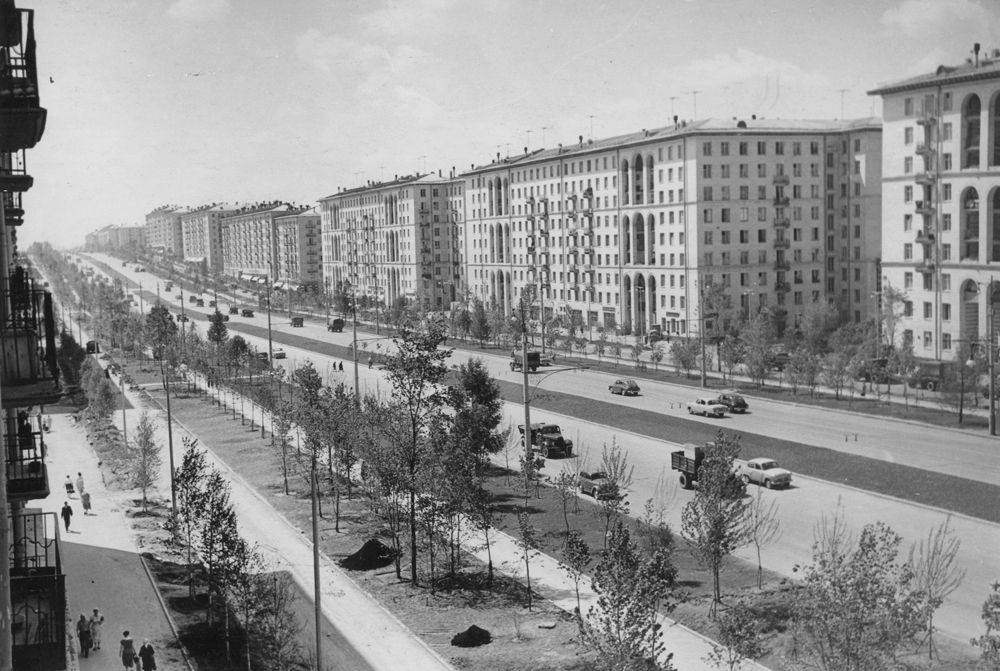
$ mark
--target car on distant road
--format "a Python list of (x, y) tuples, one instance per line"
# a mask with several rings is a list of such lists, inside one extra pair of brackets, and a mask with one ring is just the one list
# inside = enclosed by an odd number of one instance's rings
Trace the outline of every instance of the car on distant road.
[(717, 402), (715, 398), (709, 397), (703, 397), (687, 403), (687, 409), (690, 414), (699, 414), (707, 417), (709, 415), (720, 418), (725, 416), (727, 409), (725, 405)]
[(273, 359), (277, 360), (278, 359), (283, 359), (287, 358), (287, 354), (283, 349), (279, 348), (273, 348)]
[(183, 299), (183, 294), (179, 293), (175, 295), (175, 299), (182, 301)]
[(578, 479), (578, 484), (581, 494), (589, 495), (594, 498), (608, 498), (612, 495), (611, 491), (613, 488), (606, 475), (602, 472), (580, 472)]
[(640, 388), (636, 382), (632, 380), (623, 380), (619, 379), (609, 386), (609, 390), (611, 394), (630, 395), (638, 395)]
[[(564, 438), (558, 425), (542, 423), (533, 423), (530, 429), (530, 443), (532, 450), (540, 452), (543, 457), (550, 458), (558, 455), (567, 458), (572, 457), (573, 447), (572, 440)], [(524, 442), (524, 425), (519, 425), (518, 429)]]
[(738, 465), (736, 473), (745, 484), (755, 483), (771, 489), (779, 487), (787, 487), (791, 485), (792, 475), (788, 470), (781, 468), (775, 460), (767, 458), (755, 458)]
[(304, 326), (304, 317), (292, 317), (290, 322), (292, 327), (300, 328)]
[(717, 402), (725, 406), (730, 413), (745, 413), (748, 409), (748, 405), (744, 398), (740, 395), (732, 392), (723, 392), (716, 400)]
[(345, 324), (344, 319), (336, 318), (331, 321), (327, 326), (328, 331), (333, 332), (342, 332), (344, 328)]
[(543, 354), (539, 354), (539, 366), (550, 366), (554, 365), (555, 359), (555, 354), (551, 353)]
[(177, 321), (183, 323), (189, 322), (189, 318), (186, 314), (182, 313), (177, 316)]
[(217, 307), (217, 301), (213, 300), (212, 300), (208, 302), (208, 306), (211, 308), (213, 308)]
[(251, 309), (245, 308), (241, 310), (241, 316), (245, 318), (253, 318), (254, 316), (254, 311)]
[(783, 371), (791, 361), (792, 357), (790, 353), (782, 351), (772, 353), (772, 369), (779, 371)]
[(223, 323), (224, 322), (226, 322), (230, 321), (230, 317), (229, 314), (223, 314), (221, 315)]
[(199, 307), (204, 307), (205, 305), (204, 299), (198, 298), (196, 301), (196, 306)]
[(240, 311), (238, 306), (230, 306), (229, 309), (228, 314), (233, 315), (238, 315)]

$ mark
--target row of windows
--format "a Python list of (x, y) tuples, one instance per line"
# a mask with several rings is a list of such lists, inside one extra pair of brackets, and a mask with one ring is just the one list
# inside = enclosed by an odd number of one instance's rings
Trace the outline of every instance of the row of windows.
[[(741, 141), (735, 144), (739, 155), (744, 156), (749, 156), (751, 142)], [(730, 155), (731, 145), (730, 141), (720, 141), (719, 146), (719, 155), (724, 156)], [(702, 143), (702, 156), (713, 156), (713, 142), (707, 141)], [(785, 155), (786, 142), (777, 140), (774, 144), (774, 154), (779, 155)], [(764, 141), (756, 141), (756, 155), (766, 155), (768, 142)], [(795, 140), (791, 145), (791, 155), (802, 155), (803, 143)], [(811, 155), (820, 155), (820, 149), (819, 142), (815, 141), (809, 143), (809, 150)], [(858, 151), (860, 148), (860, 141), (856, 141)]]
[[(718, 173), (719, 179), (727, 179), (731, 178), (732, 173), (730, 164), (720, 164)], [(746, 163), (737, 164), (739, 178), (750, 179), (750, 164)], [(756, 178), (768, 178), (768, 164), (759, 162), (756, 166)], [(713, 164), (702, 164), (702, 179), (712, 179), (715, 173)], [(802, 169), (802, 164), (796, 163), (792, 165), (792, 177), (800, 178), (803, 176)], [(812, 163), (810, 167), (810, 176), (816, 178), (820, 177), (819, 163)], [(775, 176), (785, 176), (784, 164), (776, 164)], [(660, 182), (662, 183), (662, 169)], [(860, 171), (860, 162), (858, 164)]]
[[(719, 244), (726, 245), (732, 243), (732, 231), (723, 230), (719, 232)], [(740, 244), (747, 244), (751, 242), (751, 231), (745, 229), (737, 231)], [(715, 231), (703, 231), (703, 244), (710, 245), (714, 244), (715, 239)], [(802, 228), (792, 228), (792, 241), (799, 242), (804, 240)], [(767, 229), (761, 229), (757, 231), (757, 243), (767, 243)], [(819, 227), (815, 227), (811, 229), (811, 240), (816, 241), (820, 239)], [(776, 239), (781, 241), (785, 239), (783, 230), (779, 228), (776, 232)], [(860, 233), (860, 226), (856, 227), (858, 233)], [(661, 245), (662, 243), (662, 233), (661, 235)]]

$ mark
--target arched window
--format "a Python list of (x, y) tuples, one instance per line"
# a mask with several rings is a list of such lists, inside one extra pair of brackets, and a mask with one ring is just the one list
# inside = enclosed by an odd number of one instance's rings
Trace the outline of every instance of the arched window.
[(503, 181), (503, 215), (510, 215), (509, 208), (509, 184), (506, 178)]
[(980, 333), (979, 328), (980, 321), (979, 316), (979, 292), (975, 281), (969, 280), (962, 285), (961, 298), (962, 302), (960, 307), (962, 311), (960, 327), (960, 334), (961, 339), (968, 342), (978, 339)]
[(991, 248), (989, 261), (996, 262), (1000, 262), (1000, 187), (993, 189), (993, 196), (991, 200), (991, 213), (990, 230)]
[(963, 108), (962, 129), (962, 168), (978, 168), (980, 164), (981, 106), (980, 98), (973, 94), (966, 98)]
[(643, 203), (643, 175), (642, 175), (644, 163), (641, 156), (636, 156), (633, 162), (633, 180), (635, 193), (634, 204), (639, 205)]
[(654, 191), (654, 161), (652, 155), (648, 155), (646, 161), (647, 177), (646, 175), (647, 183), (647, 192), (649, 195), (649, 202), (651, 205), (654, 201), (653, 195)]
[(644, 263), (646, 246), (645, 223), (642, 214), (636, 214), (632, 223), (634, 230), (635, 245), (633, 263), (638, 264)]
[(631, 241), (631, 230), (629, 217), (626, 214), (622, 219), (622, 234), (624, 257), (624, 263), (627, 264), (631, 263), (631, 254), (632, 250)]
[(995, 166), (1000, 165), (1000, 90), (992, 96), (990, 107), (989, 131), (990, 135), (990, 165)]
[(491, 225), (489, 230), (490, 250), (490, 262), (495, 264), (496, 260), (496, 243), (495, 230), (493, 225)]
[(622, 183), (622, 194), (623, 204), (628, 205), (630, 202), (630, 191), (629, 168), (629, 164), (627, 158), (621, 161)]
[(493, 190), (493, 182), (491, 179), (488, 183), (488, 212), (489, 216), (493, 216), (494, 199)]
[(962, 202), (962, 259), (967, 259), (977, 261), (979, 257), (980, 223), (979, 216), (979, 198), (977, 190), (970, 187), (963, 193)]

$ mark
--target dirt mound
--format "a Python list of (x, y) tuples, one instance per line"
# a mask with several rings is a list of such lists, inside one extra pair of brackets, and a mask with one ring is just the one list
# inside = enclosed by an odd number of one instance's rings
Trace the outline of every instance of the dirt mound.
[(454, 636), (451, 641), (451, 646), (462, 647), (476, 647), (490, 643), (492, 641), (490, 632), (472, 624), (467, 630)]
[(365, 571), (383, 568), (392, 564), (395, 558), (393, 550), (376, 539), (371, 539), (365, 543), (361, 549), (340, 561), (340, 566), (348, 570)]

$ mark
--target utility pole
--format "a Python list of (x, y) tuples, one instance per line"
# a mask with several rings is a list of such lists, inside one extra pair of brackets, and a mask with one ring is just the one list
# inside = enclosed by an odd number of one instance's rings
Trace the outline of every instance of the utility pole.
[(551, 127), (543, 127), (541, 128), (542, 136), (542, 147), (544, 150), (545, 146), (545, 132), (547, 129), (551, 129)]
[(523, 391), (524, 415), (524, 434), (525, 460), (532, 458), (531, 435), (530, 412), (530, 392), (528, 372), (529, 372), (528, 360), (527, 337), (527, 325), (523, 320), (522, 337), (522, 355)]
[(705, 355), (705, 327), (704, 298), (703, 289), (699, 287), (699, 309), (700, 325), (699, 332), (701, 344), (701, 388), (707, 387), (707, 379)]
[(122, 423), (123, 427), (122, 434), (124, 445), (127, 451), (128, 447), (127, 442), (127, 431), (125, 405), (124, 378), (123, 373), (119, 373), (121, 400)]
[(996, 401), (995, 396), (996, 390), (995, 361), (994, 324), (996, 304), (995, 288), (992, 275), (991, 275), (988, 296), (990, 303), (987, 343), (989, 350), (988, 354), (989, 394), (989, 434), (996, 437)]
[(322, 629), (321, 586), (319, 556), (319, 519), (317, 483), (317, 452), (313, 449), (312, 462), (311, 492), (312, 500), (312, 536), (314, 571), (315, 636), (317, 668), (321, 665), (322, 655)]
[(352, 349), (354, 374), (354, 384), (355, 400), (360, 405), (359, 369), (358, 371), (357, 331), (357, 305), (356, 286), (352, 284), (353, 339)]
[(696, 90), (691, 92), (693, 96), (693, 105), (694, 119), (692, 120), (697, 120), (697, 95), (700, 91)]
[(269, 362), (273, 362), (273, 348), (272, 333), (271, 310), (271, 304), (270, 273), (266, 278), (266, 288), (267, 314), (268, 336), (268, 352)]

